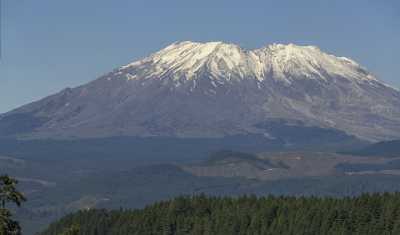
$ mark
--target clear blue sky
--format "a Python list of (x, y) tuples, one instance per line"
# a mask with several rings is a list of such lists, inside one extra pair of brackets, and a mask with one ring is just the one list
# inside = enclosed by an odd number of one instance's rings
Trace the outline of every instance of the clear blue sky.
[(331, 53), (352, 58), (366, 67), (381, 79), (392, 85), (400, 87), (400, 77), (397, 71), (400, 64), (400, 1), (352, 0), (325, 1), (317, 0), (297, 1), (262, 1), (206, 0), (198, 1), (170, 0), (166, 1), (104, 0), (70, 0), (66, 1), (50, 0), (2, 0), (2, 40), (3, 52), (0, 64), (0, 113), (45, 96), (65, 88), (79, 85), (94, 79), (101, 74), (158, 50), (172, 42), (181, 40), (204, 41), (223, 41), (236, 43), (246, 48), (256, 48), (275, 42), (283, 43), (312, 44)]

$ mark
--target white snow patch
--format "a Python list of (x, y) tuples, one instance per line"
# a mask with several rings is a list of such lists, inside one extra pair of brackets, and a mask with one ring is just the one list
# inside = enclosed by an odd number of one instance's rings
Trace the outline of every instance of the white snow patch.
[[(229, 81), (233, 79), (255, 79), (262, 82), (270, 74), (275, 79), (280, 80), (289, 86), (295, 78), (300, 78), (327, 80), (327, 75), (343, 77), (355, 82), (374, 82), (378, 80), (357, 63), (350, 59), (345, 57), (337, 57), (323, 52), (318, 48), (314, 46), (300, 46), (292, 44), (273, 44), (259, 49), (251, 50), (245, 50), (234, 44), (230, 44), (221, 42), (210, 42), (204, 43), (185, 41), (175, 43), (157, 52), (142, 60), (134, 62), (120, 68), (117, 73), (125, 73), (128, 80), (143, 78), (144, 79), (169, 75), (176, 82), (180, 81), (184, 82), (198, 79), (202, 77), (202, 72), (207, 72), (210, 79), (217, 81), (219, 84), (223, 84), (223, 79)], [(194, 83), (191, 89), (196, 87), (196, 83)], [(129, 71), (136, 71), (131, 75)], [(216, 82), (211, 84), (216, 87)]]

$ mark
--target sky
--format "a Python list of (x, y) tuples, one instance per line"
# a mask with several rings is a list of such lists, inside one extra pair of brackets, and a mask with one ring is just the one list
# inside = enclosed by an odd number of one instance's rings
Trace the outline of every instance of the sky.
[(301, 1), (293, 0), (268, 1), (206, 0), (198, 1), (170, 0), (166, 1), (142, 0), (70, 0), (66, 1), (44, 0), (0, 0), (2, 5), (1, 10), (1, 36), (2, 52), (0, 62), (0, 113), (4, 112), (62, 90), (63, 88), (81, 85), (115, 68), (146, 56), (176, 41), (221, 41), (238, 44), (244, 48), (251, 49), (258, 48), (273, 43), (293, 43), (303, 45), (314, 45), (329, 53), (354, 59), (383, 81), (396, 87), (400, 87), (400, 77), (397, 71), (400, 61), (400, 1), (396, 0), (375, 1), (371, 0), (334, 0), (330, 1), (312, 0)]

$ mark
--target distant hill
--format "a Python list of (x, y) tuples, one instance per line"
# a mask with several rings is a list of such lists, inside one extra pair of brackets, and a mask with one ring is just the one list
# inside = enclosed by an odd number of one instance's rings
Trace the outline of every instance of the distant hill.
[(392, 140), (394, 141), (389, 141), (381, 142), (367, 146), (367, 147), (361, 149), (348, 152), (346, 152), (354, 155), (369, 156), (374, 156), (395, 157), (400, 157), (400, 140)]
[(293, 234), (301, 235), (306, 234), (322, 234), (326, 235), (335, 234), (400, 234), (400, 194), (386, 194), (384, 195), (364, 195), (357, 198), (346, 198), (342, 199), (322, 198), (272, 197), (258, 198), (254, 197), (222, 198), (200, 196), (190, 197), (180, 197), (173, 200), (156, 203), (141, 210), (117, 210), (113, 211), (99, 210), (88, 210), (69, 215), (54, 223), (40, 235), (57, 235), (74, 231), (73, 234), (92, 235), (98, 235), (129, 234), (133, 235), (162, 234), (176, 235), (181, 234)]

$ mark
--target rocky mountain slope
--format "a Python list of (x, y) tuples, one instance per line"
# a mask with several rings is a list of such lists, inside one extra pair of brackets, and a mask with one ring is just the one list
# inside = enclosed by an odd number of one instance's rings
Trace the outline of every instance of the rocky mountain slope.
[(360, 65), (348, 58), (334, 56), (323, 52), (318, 47), (275, 44), (254, 50), (245, 50), (236, 45), (219, 42), (200, 43), (186, 41), (175, 43), (143, 59), (121, 67), (87, 84), (74, 88), (68, 88), (58, 93), (11, 111), (0, 116), (0, 136), (14, 136), (36, 138), (82, 138), (116, 136), (163, 136), (186, 137), (217, 137), (241, 134), (262, 134), (271, 139), (278, 138), (268, 131), (275, 122), (284, 123), (288, 126), (297, 125), (339, 130), (366, 140), (384, 140), (400, 138), (400, 92), (380, 81)]

